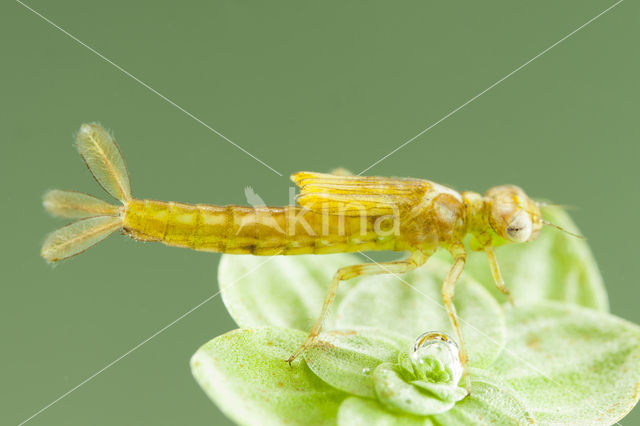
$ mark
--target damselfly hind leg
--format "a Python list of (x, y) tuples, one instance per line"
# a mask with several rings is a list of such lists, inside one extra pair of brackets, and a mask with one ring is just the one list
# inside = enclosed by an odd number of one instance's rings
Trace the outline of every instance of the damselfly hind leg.
[(335, 273), (327, 292), (320, 315), (314, 324), (309, 335), (305, 341), (286, 361), (290, 364), (304, 351), (311, 346), (320, 333), (323, 325), (335, 296), (340, 282), (361, 276), (384, 274), (401, 274), (412, 270), (424, 264), (429, 256), (423, 252), (416, 250), (407, 259), (399, 261), (376, 263), (364, 264), (348, 266), (340, 269)]
[(450, 320), (455, 330), (458, 339), (460, 351), (460, 360), (464, 370), (465, 386), (468, 394), (470, 394), (470, 379), (467, 367), (468, 359), (468, 355), (462, 334), (456, 310), (453, 301), (457, 281), (464, 268), (466, 260), (466, 254), (464, 246), (454, 246), (451, 250), (454, 260), (442, 287), (442, 298)]

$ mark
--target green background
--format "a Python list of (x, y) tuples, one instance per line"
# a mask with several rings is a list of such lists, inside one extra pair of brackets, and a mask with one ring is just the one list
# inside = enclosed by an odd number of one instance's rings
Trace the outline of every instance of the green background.
[[(217, 291), (216, 270), (220, 255), (139, 243), (116, 235), (76, 259), (51, 268), (38, 255), (45, 234), (65, 222), (49, 218), (41, 206), (41, 195), (50, 188), (75, 189), (103, 196), (72, 146), (72, 137), (83, 121), (99, 121), (114, 131), (128, 164), (136, 197), (222, 204), (245, 203), (243, 189), (250, 184), (270, 205), (288, 203), (288, 174), (300, 170), (326, 171), (341, 165), (358, 173), (614, 3), (610, 1), (340, 1), (322, 2), (276, 1), (155, 2), (30, 0), (27, 4), (283, 174), (278, 176), (18, 3), (6, 0), (0, 7), (1, 78), (0, 143), (1, 227), (0, 366), (1, 424), (18, 424)], [(591, 244), (609, 290), (612, 313), (640, 324), (638, 273), (638, 167), (640, 132), (638, 124), (640, 11), (637, 2), (627, 0), (369, 171), (373, 174), (428, 178), (457, 188), (483, 191), (494, 184), (517, 183), (531, 195), (575, 207), (572, 214)], [(235, 327), (218, 296), (31, 420), (30, 425), (195, 424), (229, 423), (192, 380), (187, 360), (202, 343)], [(631, 415), (622, 424), (640, 423), (640, 414)]]

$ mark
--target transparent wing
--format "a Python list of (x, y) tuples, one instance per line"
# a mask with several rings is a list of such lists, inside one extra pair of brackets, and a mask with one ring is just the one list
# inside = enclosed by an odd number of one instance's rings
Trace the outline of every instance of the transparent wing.
[(43, 204), (47, 211), (55, 216), (70, 218), (80, 218), (98, 216), (116, 216), (119, 212), (118, 207), (87, 194), (75, 191), (55, 190), (50, 190), (44, 195)]
[(43, 244), (40, 255), (50, 262), (56, 262), (78, 254), (89, 248), (107, 237), (122, 226), (122, 218), (118, 217), (104, 216), (98, 216), (80, 220), (58, 229), (48, 235)]
[(367, 215), (383, 215), (394, 214), (418, 204), (430, 186), (428, 181), (418, 179), (402, 178), (370, 177), (337, 175), (308, 172), (299, 172), (292, 175), (291, 179), (300, 187), (300, 193), (297, 198), (298, 203), (302, 206), (311, 210), (319, 211), (350, 216)]
[(93, 175), (100, 185), (111, 195), (120, 201), (125, 202), (131, 199), (131, 189), (127, 169), (123, 158), (113, 136), (107, 131), (99, 125), (95, 123), (82, 125), (76, 139), (76, 145), (79, 152)]

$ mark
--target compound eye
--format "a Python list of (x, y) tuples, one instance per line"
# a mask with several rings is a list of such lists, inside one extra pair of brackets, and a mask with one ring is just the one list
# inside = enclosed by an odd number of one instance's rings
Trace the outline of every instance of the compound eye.
[(527, 213), (523, 211), (519, 211), (513, 218), (509, 224), (506, 229), (506, 234), (509, 239), (514, 242), (522, 242), (526, 241), (530, 238), (532, 231), (532, 223), (530, 217)]

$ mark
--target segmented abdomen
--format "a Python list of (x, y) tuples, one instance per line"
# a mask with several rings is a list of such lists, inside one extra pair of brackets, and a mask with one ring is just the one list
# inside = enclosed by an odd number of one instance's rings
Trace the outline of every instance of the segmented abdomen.
[(318, 214), (309, 210), (291, 206), (281, 207), (260, 207), (196, 205), (148, 200), (132, 200), (127, 206), (124, 224), (124, 231), (136, 239), (146, 241), (161, 241), (168, 245), (207, 251), (258, 255), (328, 253), (374, 250), (405, 250), (399, 238), (391, 230), (390, 218), (382, 220), (376, 217), (354, 217)]

